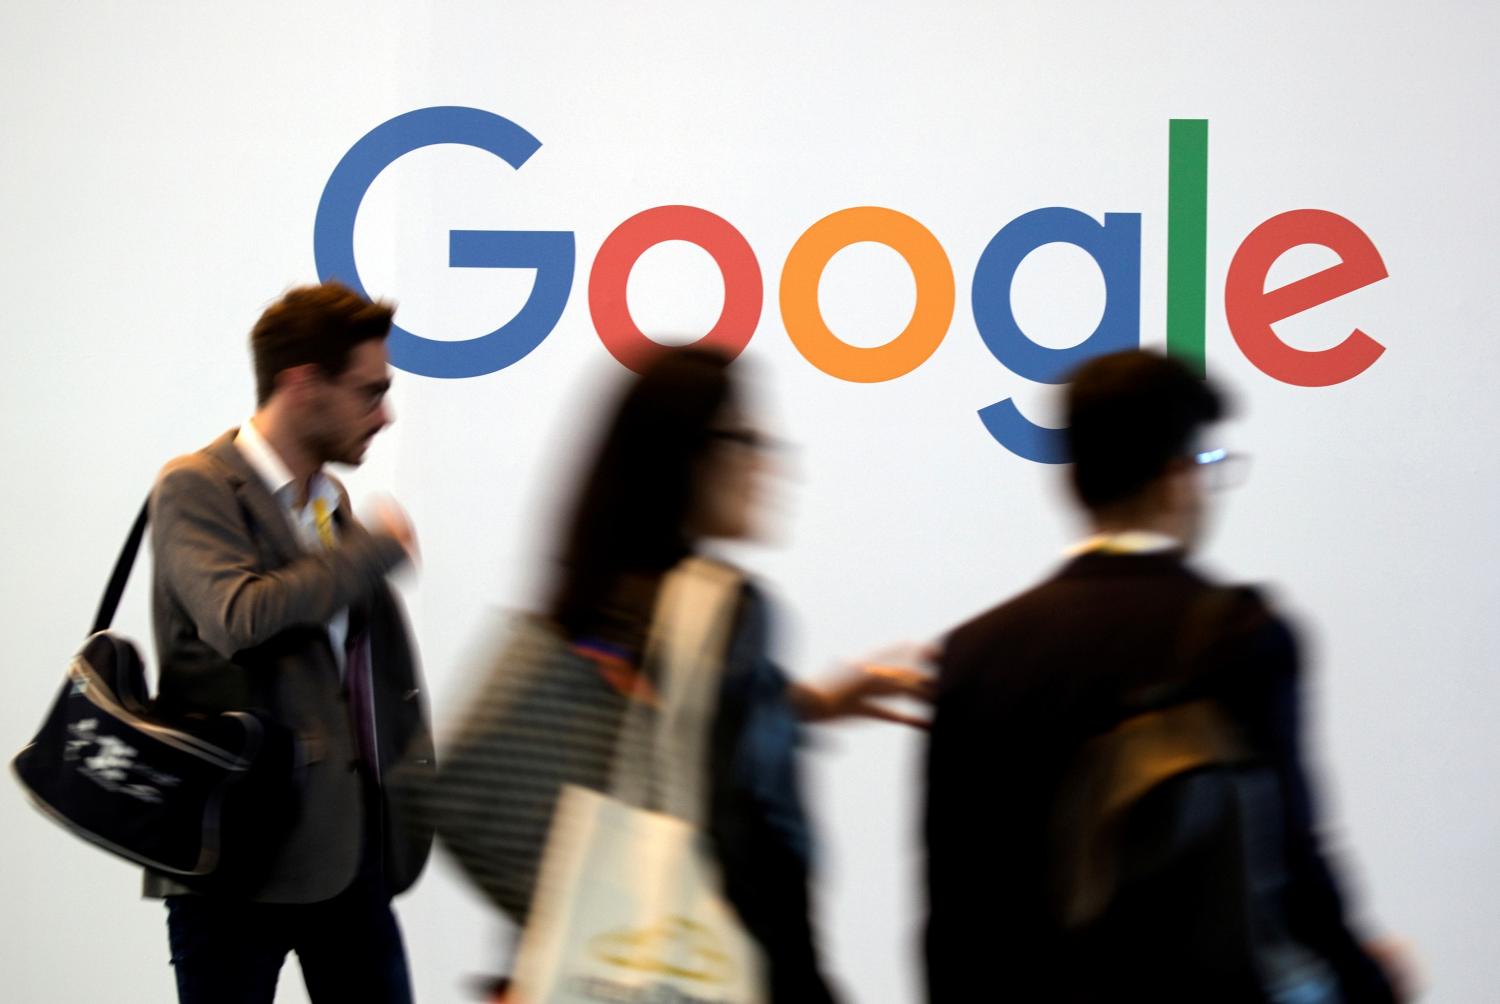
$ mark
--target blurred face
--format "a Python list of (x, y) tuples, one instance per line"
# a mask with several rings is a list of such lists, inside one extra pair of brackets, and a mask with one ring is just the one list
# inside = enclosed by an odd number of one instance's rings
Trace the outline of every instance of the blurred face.
[(1174, 535), (1179, 538), (1187, 550), (1193, 550), (1200, 541), (1204, 527), (1206, 508), (1206, 492), (1201, 473), (1196, 464), (1188, 460), (1174, 462), (1168, 473), (1168, 490), (1171, 501), (1171, 510), (1176, 520), (1178, 530)]
[(736, 408), (731, 407), (718, 417), (711, 432), (711, 443), (698, 471), (695, 506), (690, 528), (695, 536), (734, 539), (752, 538), (760, 534), (770, 468), (765, 437), (754, 428)]
[(1169, 494), (1171, 507), (1180, 525), (1179, 537), (1190, 550), (1200, 543), (1206, 532), (1208, 521), (1212, 514), (1211, 496), (1220, 490), (1233, 486), (1243, 471), (1243, 455), (1229, 452), (1222, 448), (1207, 448), (1206, 444), (1217, 444), (1220, 440), (1216, 429), (1208, 429), (1199, 439), (1191, 454), (1174, 462), (1169, 471)]
[(305, 443), (311, 455), (320, 463), (337, 463), (355, 466), (361, 463), (372, 438), (393, 420), (385, 398), (391, 382), (385, 339), (371, 339), (356, 345), (350, 354), (348, 367), (339, 376), (329, 378), (316, 370), (309, 382), (302, 427)]

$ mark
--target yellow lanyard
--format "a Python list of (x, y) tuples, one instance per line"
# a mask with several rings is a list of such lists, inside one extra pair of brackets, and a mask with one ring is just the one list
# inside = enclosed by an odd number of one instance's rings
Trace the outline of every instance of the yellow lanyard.
[(1182, 545), (1173, 538), (1157, 533), (1145, 531), (1125, 531), (1117, 533), (1103, 533), (1094, 535), (1068, 549), (1068, 554), (1073, 557), (1093, 553), (1120, 555), (1157, 553), (1179, 549)]

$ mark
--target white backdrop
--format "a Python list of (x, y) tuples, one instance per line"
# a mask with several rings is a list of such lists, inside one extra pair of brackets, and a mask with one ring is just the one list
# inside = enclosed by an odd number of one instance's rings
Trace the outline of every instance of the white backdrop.
[[(1485, 118), (1497, 93), (1498, 8), (1463, 2), (1301, 4), (865, 3), (834, 4), (147, 4), (9, 2), (0, 13), (4, 344), (0, 407), (8, 687), (0, 733), (17, 748), (35, 727), (88, 620), (118, 543), (158, 465), (245, 418), (253, 403), (245, 335), (261, 308), (288, 285), (314, 279), (313, 222), (325, 181), (350, 145), (393, 115), (432, 105), (467, 105), (511, 118), (543, 143), (519, 172), (475, 149), (433, 146), (397, 161), (369, 190), (355, 243), (367, 288), (400, 303), (398, 322), (431, 338), (469, 338), (508, 320), (530, 291), (529, 272), (447, 268), (449, 229), (572, 230), (578, 250), (572, 297), (547, 341), (511, 368), (452, 381), (397, 374), (395, 424), (349, 481), (356, 499), (387, 489), (408, 505), (423, 539), (425, 567), (403, 582), (440, 719), (450, 717), (497, 610), (535, 603), (576, 447), (593, 434), (599, 393), (623, 372), (593, 333), (587, 273), (602, 240), (623, 220), (657, 204), (699, 205), (733, 222), (755, 250), (766, 287), (761, 323), (744, 356), (770, 426), (795, 441), (777, 543), (741, 553), (783, 600), (781, 655), (802, 676), (892, 641), (929, 638), (1046, 572), (1076, 528), (1060, 507), (1059, 470), (1017, 458), (991, 439), (974, 412), (1008, 395), (1045, 422), (1053, 392), (1007, 371), (977, 337), (968, 291), (981, 250), (1007, 221), (1038, 207), (1141, 214), (1141, 340), (1164, 343), (1169, 120), (1208, 119), (1207, 369), (1245, 405), (1226, 442), (1256, 456), (1251, 483), (1227, 498), (1204, 563), (1274, 588), (1305, 627), (1312, 654), (1310, 728), (1329, 832), (1361, 916), (1417, 942), (1437, 1002), (1490, 1002), (1499, 983), (1500, 828), (1489, 730), (1500, 693), (1497, 545), (1494, 244), (1500, 152)], [(811, 796), (822, 841), (821, 922), (831, 965), (855, 1002), (917, 1002), (919, 737), (872, 725), (822, 729), (808, 753)], [(15, 1001), (164, 1001), (172, 994), (161, 905), (139, 900), (134, 872), (64, 836), (0, 784), (0, 980)], [(915, 217), (941, 241), (955, 273), (958, 300), (947, 339), (921, 368), (887, 383), (848, 384), (814, 369), (788, 341), (776, 300), (783, 259), (802, 231), (832, 211), (882, 205)], [(1369, 370), (1334, 387), (1289, 387), (1251, 366), (1229, 335), (1221, 293), (1232, 253), (1261, 220), (1297, 208), (1321, 208), (1352, 219), (1378, 247), (1391, 277), (1277, 325), (1288, 344), (1326, 349), (1358, 325), (1387, 348)], [(400, 906), (420, 1000), (462, 1001), (465, 976), (499, 966), (506, 932), (439, 862)], [(851, 343), (877, 345), (900, 332), (917, 299), (910, 271), (888, 247), (860, 243), (829, 264), (819, 298), (830, 327)], [(1022, 263), (1011, 296), (1019, 323), (1040, 345), (1075, 345), (1093, 329), (1105, 302), (1101, 274), (1080, 250), (1053, 243)], [(716, 319), (724, 287), (708, 254), (680, 241), (647, 251), (630, 278), (630, 304), (642, 329), (697, 335)], [(1302, 247), (1276, 265), (1272, 287), (1331, 264), (1330, 252)], [(150, 630), (140, 575), (117, 625), (144, 641)], [(305, 999), (291, 966), (281, 998)]]

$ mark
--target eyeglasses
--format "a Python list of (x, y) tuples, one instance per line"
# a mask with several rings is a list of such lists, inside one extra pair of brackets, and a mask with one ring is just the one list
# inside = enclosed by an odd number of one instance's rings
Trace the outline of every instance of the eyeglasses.
[(1229, 451), (1220, 448), (1194, 454), (1191, 459), (1200, 471), (1206, 487), (1211, 491), (1221, 491), (1240, 487), (1248, 478), (1250, 459), (1247, 454)]
[(364, 383), (351, 383), (339, 378), (335, 383), (354, 396), (365, 413), (372, 413), (382, 405), (391, 386), (391, 381), (387, 379)]

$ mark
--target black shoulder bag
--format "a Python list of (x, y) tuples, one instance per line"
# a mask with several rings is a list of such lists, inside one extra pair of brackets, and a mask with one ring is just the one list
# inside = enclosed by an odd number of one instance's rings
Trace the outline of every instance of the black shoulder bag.
[(134, 643), (108, 630), (126, 585), (148, 521), (148, 505), (143, 505), (113, 570), (88, 638), (69, 664), (63, 686), (35, 737), (12, 759), (12, 770), (35, 805), (57, 824), (109, 852), (168, 875), (197, 892), (247, 893), (258, 883), (292, 821), (295, 801), (291, 734), (257, 711), (233, 711), (188, 722), (166, 719), (154, 713), (142, 661)]

